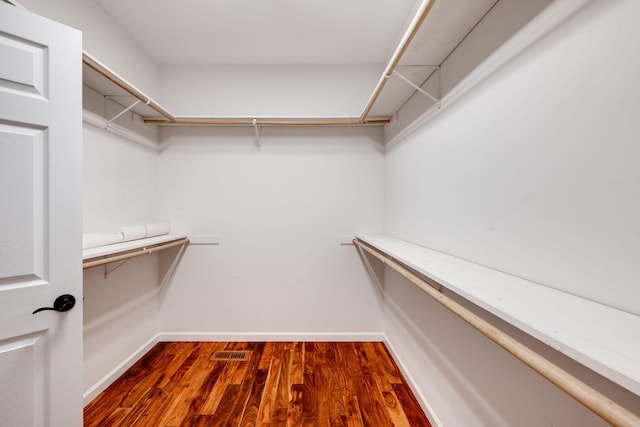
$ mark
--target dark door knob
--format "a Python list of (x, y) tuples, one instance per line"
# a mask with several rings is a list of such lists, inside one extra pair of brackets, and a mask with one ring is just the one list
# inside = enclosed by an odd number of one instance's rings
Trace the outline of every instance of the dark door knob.
[(74, 296), (67, 294), (58, 297), (54, 302), (53, 307), (42, 307), (36, 310), (31, 314), (35, 314), (39, 312), (47, 310), (51, 310), (61, 312), (65, 312), (71, 310), (75, 305), (76, 300)]

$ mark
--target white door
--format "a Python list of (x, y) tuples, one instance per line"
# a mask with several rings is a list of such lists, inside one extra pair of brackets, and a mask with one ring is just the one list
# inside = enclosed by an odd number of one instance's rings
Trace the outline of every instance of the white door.
[[(81, 255), (82, 118), (81, 33), (0, 1), (0, 426), (27, 427), (31, 426), (74, 427), (82, 425), (82, 278)], [(47, 310), (32, 314), (39, 307), (52, 306), (57, 297), (66, 293), (77, 298), (75, 308), (65, 312)]]

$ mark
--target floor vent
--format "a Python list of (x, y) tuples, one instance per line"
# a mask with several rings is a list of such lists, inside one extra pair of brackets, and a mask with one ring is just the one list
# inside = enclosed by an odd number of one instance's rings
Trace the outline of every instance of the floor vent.
[(248, 360), (251, 351), (219, 351), (215, 352), (211, 358), (212, 361), (244, 361)]

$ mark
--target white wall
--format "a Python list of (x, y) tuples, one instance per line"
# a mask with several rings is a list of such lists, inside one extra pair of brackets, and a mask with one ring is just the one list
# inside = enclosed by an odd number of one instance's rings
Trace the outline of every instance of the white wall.
[[(84, 390), (87, 391), (157, 334), (159, 297), (159, 264), (158, 255), (132, 259), (104, 279), (104, 266), (90, 269), (84, 271)], [(157, 213), (157, 153), (99, 128), (84, 124), (84, 139), (83, 228), (85, 232), (119, 232), (121, 226), (154, 222), (158, 220)], [(112, 270), (118, 264), (108, 264), (107, 269)]]
[(189, 116), (254, 117), (336, 117), (340, 116), (359, 117), (382, 71), (382, 67), (374, 65), (185, 65), (162, 65), (161, 70), (162, 103), (176, 115)]
[(253, 128), (191, 128), (163, 128), (161, 138), (166, 147), (160, 154), (160, 211), (175, 227), (191, 234), (215, 234), (220, 236), (220, 246), (189, 246), (169, 287), (162, 292), (161, 331), (171, 333), (199, 332), (239, 339), (246, 337), (311, 337), (315, 333), (337, 338), (341, 335), (379, 334), (382, 328), (381, 310), (376, 289), (371, 285), (353, 246), (340, 246), (340, 236), (382, 230), (383, 190), (383, 154), (380, 148), (381, 128), (262, 128), (261, 152), (255, 146)]
[(84, 221), (83, 228), (84, 232), (119, 232), (122, 225), (144, 224), (157, 219), (157, 205), (158, 195), (157, 182), (158, 178), (157, 159), (158, 153), (93, 126), (84, 125), (84, 191), (83, 201)]
[[(640, 158), (638, 109), (640, 64), (633, 41), (640, 39), (640, 30), (634, 19), (640, 12), (640, 3), (630, 0), (596, 1), (530, 48), (389, 151), (385, 163), (386, 170), (385, 233), (640, 315), (640, 294), (636, 285), (640, 272), (640, 221), (639, 164)], [(596, 417), (586, 413), (579, 405), (561, 398), (552, 385), (535, 380), (524, 366), (511, 366), (511, 360), (450, 316), (432, 309), (426, 300), (422, 302), (410, 285), (387, 272), (385, 315), (387, 337), (445, 425), (602, 425)], [(621, 392), (636, 408), (640, 407), (639, 397)], [(497, 380), (486, 373), (502, 376)]]

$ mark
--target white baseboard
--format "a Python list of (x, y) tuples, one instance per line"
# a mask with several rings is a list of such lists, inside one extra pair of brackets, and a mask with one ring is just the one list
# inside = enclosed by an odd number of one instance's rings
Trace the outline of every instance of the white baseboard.
[(83, 405), (87, 405), (89, 403), (130, 368), (156, 344), (160, 341), (157, 334), (132, 354), (96, 383), (83, 393)]
[(385, 338), (383, 332), (375, 333), (366, 333), (362, 332), (346, 333), (276, 333), (268, 332), (234, 333), (180, 332), (166, 332), (158, 334), (158, 341), (195, 341), (218, 342), (228, 341), (233, 342), (261, 342), (290, 341), (303, 342), (316, 341), (339, 342), (353, 341), (356, 342), (384, 342)]
[(421, 407), (427, 416), (430, 422), (433, 427), (442, 427), (443, 425), (437, 416), (427, 397), (423, 394), (421, 389), (418, 387), (416, 382), (403, 362), (397, 351), (385, 335), (384, 336), (384, 342), (405, 379)]

